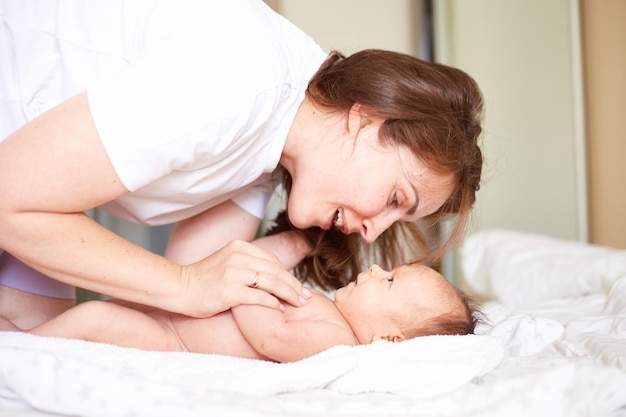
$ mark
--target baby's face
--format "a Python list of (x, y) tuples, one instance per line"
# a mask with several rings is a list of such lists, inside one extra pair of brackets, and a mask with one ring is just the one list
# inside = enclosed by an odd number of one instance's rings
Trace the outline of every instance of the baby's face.
[(371, 266), (368, 271), (360, 273), (356, 280), (337, 290), (335, 294), (335, 304), (339, 310), (349, 323), (361, 343), (370, 343), (376, 331), (400, 325), (410, 320), (414, 322), (417, 316), (422, 321), (449, 312), (458, 304), (458, 298), (454, 289), (444, 277), (434, 270), (422, 265), (414, 264), (401, 266), (391, 271), (386, 271), (376, 265)]

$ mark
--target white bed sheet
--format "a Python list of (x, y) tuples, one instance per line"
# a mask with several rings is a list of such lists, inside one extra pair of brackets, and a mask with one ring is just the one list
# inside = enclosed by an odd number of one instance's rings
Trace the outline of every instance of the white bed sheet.
[(490, 324), (479, 327), (477, 336), (436, 336), (420, 338), (397, 344), (384, 342), (354, 347), (341, 346), (294, 364), (278, 364), (212, 355), (147, 352), (73, 340), (51, 339), (16, 333), (0, 333), (0, 415), (163, 416), (505, 416), (626, 416), (626, 252), (509, 231), (489, 231), (470, 236), (462, 247), (463, 270), (468, 285), (492, 300), (483, 305)]

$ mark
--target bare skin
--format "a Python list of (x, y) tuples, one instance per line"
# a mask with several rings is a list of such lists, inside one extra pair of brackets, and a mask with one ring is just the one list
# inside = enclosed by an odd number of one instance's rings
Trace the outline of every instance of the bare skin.
[[(72, 299), (63, 299), (43, 296), (26, 292), (6, 286), (0, 286), (0, 329), (5, 330), (14, 330), (30, 328), (50, 320), (55, 317), (75, 306), (76, 302)], [(20, 311), (13, 309), (6, 308), (6, 306), (16, 306), (20, 306)]]
[(80, 339), (148, 350), (167, 351), (185, 351), (287, 362), (300, 360), (337, 345), (358, 345), (383, 339), (396, 342), (405, 340), (406, 327), (440, 314), (444, 314), (458, 308), (460, 301), (449, 283), (434, 270), (420, 265), (409, 265), (387, 272), (376, 266), (360, 274), (355, 281), (337, 291), (335, 303), (315, 290), (307, 305), (297, 308), (284, 303), (282, 310), (255, 305), (241, 305), (209, 318), (196, 319), (122, 301), (95, 301), (82, 304), (50, 321), (30, 330), (32, 334)]
[[(336, 344), (354, 345), (358, 343), (348, 324), (329, 299), (315, 291), (306, 306), (297, 309), (285, 303), (283, 311), (259, 306), (239, 306), (208, 318), (193, 318), (148, 307), (133, 305), (127, 302), (91, 301), (79, 305), (58, 317), (31, 330), (30, 334), (51, 335), (115, 344), (126, 347), (163, 351), (188, 351), (202, 353), (229, 355), (246, 358), (283, 361), (297, 360), (328, 348)], [(255, 315), (255, 322), (269, 320), (276, 329), (279, 322), (287, 326), (298, 326), (297, 334), (305, 334), (310, 343), (300, 345), (296, 354), (285, 349), (281, 352), (272, 352), (272, 335), (268, 333), (264, 346), (256, 350), (246, 338), (238, 325), (237, 317), (241, 318), (251, 314)]]
[[(0, 285), (0, 330), (17, 330), (33, 328), (50, 320), (76, 305), (76, 301), (72, 299), (65, 299), (43, 296)], [(252, 243), (257, 247), (261, 248), (273, 253), (287, 269), (291, 269), (310, 251), (310, 247), (295, 232), (284, 232), (275, 235), (258, 238)], [(167, 256), (175, 257), (181, 263), (191, 263), (196, 255), (198, 256), (197, 247), (210, 247), (210, 242), (199, 241), (197, 237), (187, 231), (194, 227), (204, 227), (195, 220), (188, 223), (182, 223), (182, 227), (175, 230), (172, 237), (181, 241), (183, 245), (169, 245)], [(156, 308), (138, 304), (126, 303), (144, 309), (156, 310)], [(226, 202), (218, 210), (226, 211), (233, 202)], [(251, 291), (263, 292), (262, 288), (251, 289)], [(311, 294), (308, 289), (303, 289), (307, 297)], [(189, 236), (192, 244), (184, 239)], [(14, 306), (20, 306), (19, 310), (15, 310)]]

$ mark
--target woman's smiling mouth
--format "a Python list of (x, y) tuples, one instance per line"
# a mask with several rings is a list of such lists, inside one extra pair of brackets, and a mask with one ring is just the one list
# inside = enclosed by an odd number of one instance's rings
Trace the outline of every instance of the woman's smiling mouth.
[(344, 225), (343, 213), (343, 209), (342, 208), (338, 208), (335, 215), (333, 222), (333, 225), (338, 228), (342, 228)]

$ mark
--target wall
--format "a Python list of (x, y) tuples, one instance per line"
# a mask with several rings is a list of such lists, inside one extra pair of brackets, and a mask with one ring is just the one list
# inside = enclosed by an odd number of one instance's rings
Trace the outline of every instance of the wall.
[(475, 229), (502, 227), (545, 234), (626, 249), (626, 165), (622, 162), (626, 154), (626, 3), (622, 0), (551, 0), (547, 1), (503, 0), (437, 0), (435, 4), (436, 28), (435, 40), (440, 59), (465, 69), (475, 76), (485, 93), (487, 104), (486, 130), (484, 147), (487, 161), (484, 186), (479, 195)]
[(327, 51), (334, 49), (339, 50), (347, 54), (366, 48), (378, 48), (414, 54), (420, 54), (423, 48), (420, 32), (423, 28), (416, 24), (420, 17), (423, 2), (416, 0), (298, 0), (265, 0), (268, 4), (312, 37)]
[(587, 240), (587, 219), (582, 91), (579, 56), (580, 48), (575, 3), (561, 0), (538, 1), (516, 0), (445, 0), (436, 2), (437, 30), (435, 34), (439, 59), (465, 70), (475, 78), (483, 90), (486, 104), (485, 131), (483, 145), (485, 160), (484, 181), (478, 196), (474, 229), (504, 228), (549, 235), (569, 239)]
[(585, 94), (586, 99), (590, 204), (589, 208), (590, 228), (590, 241), (594, 243), (626, 249), (626, 165), (623, 160), (626, 156), (626, 0), (585, 0), (581, 2), (584, 52)]
[[(565, 0), (530, 1), (524, 0), (436, 0), (435, 4), (435, 28), (436, 60), (464, 69), (475, 78), (483, 91), (486, 105), (483, 145), (485, 160), (482, 186), (479, 192), (471, 231), (487, 229), (508, 229), (584, 241), (588, 239), (586, 166), (585, 159), (585, 132), (579, 18), (577, 1)], [(459, 270), (454, 253), (449, 257), (447, 274), (458, 277)]]

